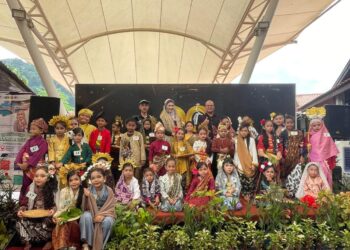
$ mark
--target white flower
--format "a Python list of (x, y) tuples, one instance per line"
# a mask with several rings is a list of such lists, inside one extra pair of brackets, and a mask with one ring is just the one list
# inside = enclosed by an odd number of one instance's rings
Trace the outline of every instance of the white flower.
[(268, 166), (272, 166), (272, 164), (269, 160), (268, 165)]
[(263, 163), (260, 167), (261, 169), (265, 169), (265, 165)]

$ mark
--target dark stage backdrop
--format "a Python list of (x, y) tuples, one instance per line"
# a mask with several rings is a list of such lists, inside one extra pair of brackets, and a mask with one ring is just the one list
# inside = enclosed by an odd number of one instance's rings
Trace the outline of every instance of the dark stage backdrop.
[[(103, 110), (107, 118), (112, 121), (116, 115), (122, 116), (123, 120), (128, 117), (138, 114), (138, 104), (139, 100), (144, 99), (151, 101), (151, 114), (157, 117), (159, 117), (165, 99), (170, 98), (174, 99), (177, 106), (180, 106), (185, 112), (197, 103), (203, 105), (208, 98), (215, 102), (215, 108), (216, 112), (219, 116), (226, 115), (230, 116), (235, 128), (237, 127), (237, 116), (249, 115), (254, 119), (256, 128), (260, 130), (259, 120), (263, 118), (269, 118), (269, 114), (272, 112), (295, 115), (295, 84), (247, 84), (243, 85), (233, 84), (183, 84), (179, 85), (169, 84), (76, 84), (76, 109), (77, 113), (81, 108), (87, 107), (93, 110), (95, 115)], [(91, 122), (94, 123), (94, 117)]]

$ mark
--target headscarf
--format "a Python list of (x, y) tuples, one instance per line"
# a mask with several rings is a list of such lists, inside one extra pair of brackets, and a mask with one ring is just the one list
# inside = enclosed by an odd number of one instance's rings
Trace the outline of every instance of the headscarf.
[[(220, 187), (226, 187), (228, 183), (235, 184), (231, 182), (231, 178), (232, 179), (236, 182), (235, 185), (236, 185), (235, 187), (236, 191), (234, 192), (240, 194), (241, 186), (240, 180), (237, 172), (236, 168), (234, 168), (232, 174), (228, 175), (224, 172), (224, 168), (225, 160), (223, 166), (223, 171), (220, 171), (217, 176), (215, 181), (217, 186)], [(220, 194), (223, 195), (225, 194)]]
[(115, 194), (117, 201), (123, 204), (128, 204), (133, 198), (133, 194), (125, 182), (125, 179), (124, 174), (121, 174), (121, 175), (116, 185), (115, 192)]
[(47, 124), (43, 118), (39, 118), (34, 120), (31, 122), (31, 125), (34, 125), (38, 127), (43, 130), (44, 133), (47, 133), (48, 129), (48, 125)]
[(316, 162), (311, 162), (307, 164), (303, 172), (299, 186), (299, 187), (295, 195), (296, 198), (300, 199), (304, 197), (305, 195), (304, 187), (306, 181), (309, 176), (307, 171), (309, 167), (313, 165), (317, 167), (319, 172), (319, 176), (320, 176), (323, 182), (327, 189), (330, 189), (329, 184), (321, 166)]
[(175, 127), (181, 127), (182, 125), (181, 119), (177, 113), (175, 107), (174, 110), (170, 113), (169, 114), (166, 110), (166, 106), (171, 102), (176, 103), (171, 99), (166, 99), (164, 103), (163, 109), (160, 115), (160, 118), (162, 121), (166, 130), (173, 132)]

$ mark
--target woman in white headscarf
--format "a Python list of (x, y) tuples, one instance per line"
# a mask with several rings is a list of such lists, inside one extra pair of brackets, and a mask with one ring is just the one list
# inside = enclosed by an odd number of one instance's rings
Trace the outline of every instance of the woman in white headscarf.
[(163, 109), (160, 115), (160, 118), (165, 128), (165, 139), (169, 142), (171, 142), (173, 135), (174, 137), (175, 129), (177, 128), (181, 128), (182, 126), (182, 122), (177, 112), (176, 111), (175, 104), (174, 100), (170, 99), (166, 99), (164, 103)]

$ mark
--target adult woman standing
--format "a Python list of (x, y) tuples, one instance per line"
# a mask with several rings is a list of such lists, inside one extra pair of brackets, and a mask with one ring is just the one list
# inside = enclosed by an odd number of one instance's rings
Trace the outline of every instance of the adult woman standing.
[(160, 115), (161, 122), (162, 122), (165, 128), (165, 139), (170, 143), (172, 140), (175, 133), (175, 129), (177, 128), (181, 128), (182, 126), (182, 122), (179, 115), (176, 110), (174, 100), (170, 99), (166, 99), (164, 103), (163, 109)]

